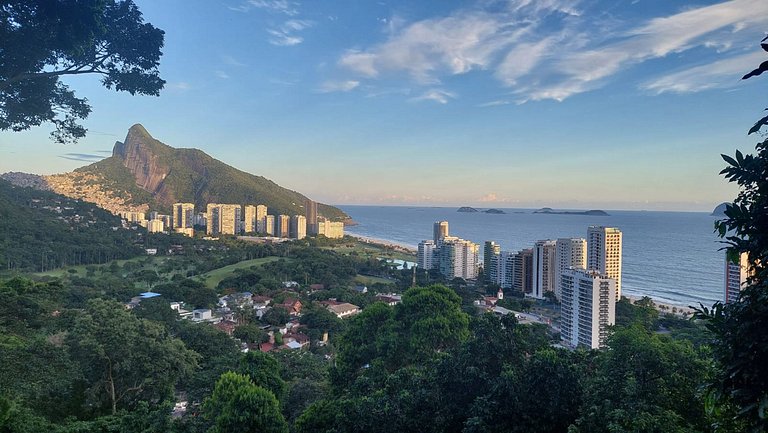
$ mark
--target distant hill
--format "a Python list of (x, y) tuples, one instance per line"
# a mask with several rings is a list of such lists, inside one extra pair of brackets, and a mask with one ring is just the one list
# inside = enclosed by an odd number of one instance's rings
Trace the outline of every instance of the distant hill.
[(471, 207), (463, 206), (465, 207), (461, 207), (456, 211), (458, 212), (469, 213), (473, 213), (480, 212), (476, 209)]
[[(97, 193), (103, 193), (107, 209), (127, 208), (160, 210), (168, 213), (174, 202), (194, 202), (198, 210), (204, 210), (206, 203), (267, 204), (270, 214), (304, 214), (305, 195), (282, 187), (268, 179), (244, 172), (215, 159), (198, 149), (174, 148), (154, 139), (142, 125), (136, 124), (130, 128), (124, 142), (115, 143), (112, 156), (64, 175), (45, 178), (53, 189), (68, 195), (80, 194), (86, 199)], [(334, 220), (345, 221), (349, 217), (340, 209), (319, 203), (318, 210), (321, 215)]]
[(711, 216), (725, 216), (725, 211), (727, 206), (732, 203), (727, 202), (723, 202), (716, 207), (711, 214)]
[(532, 212), (535, 214), (545, 214), (568, 215), (576, 215), (599, 216), (610, 216), (608, 213), (602, 210), (573, 211), (558, 211), (548, 207), (543, 208)]
[(65, 266), (104, 263), (111, 260), (129, 258), (144, 253), (143, 248), (134, 244), (138, 235), (136, 231), (123, 229), (112, 229), (121, 225), (120, 218), (92, 204), (72, 199), (47, 191), (15, 186), (4, 180), (0, 180), (0, 271), (43, 271)]

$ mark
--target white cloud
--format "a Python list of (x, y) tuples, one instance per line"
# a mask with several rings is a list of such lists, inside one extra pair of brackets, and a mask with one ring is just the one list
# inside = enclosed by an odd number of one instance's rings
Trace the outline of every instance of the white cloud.
[[(443, 83), (447, 77), (486, 69), (521, 102), (546, 99), (562, 101), (573, 95), (599, 88), (616, 75), (642, 63), (679, 53), (681, 62), (693, 57), (684, 53), (695, 48), (702, 49), (705, 57), (718, 53), (742, 53), (744, 49), (754, 49), (757, 37), (768, 27), (768, 0), (731, 0), (708, 6), (698, 7), (636, 23), (621, 22), (605, 13), (594, 3), (581, 3), (577, 0), (508, 0), (502, 8), (497, 1), (480, 2), (479, 6), (460, 9), (447, 16), (431, 18), (387, 28), (385, 41), (366, 47), (355, 47), (344, 53), (338, 60), (338, 66), (355, 76), (369, 80), (386, 79), (403, 73), (417, 84), (427, 87)], [(445, 103), (449, 98), (428, 89), (425, 94), (412, 100), (427, 99)], [(701, 83), (696, 84), (689, 78), (690, 86), (681, 91), (703, 90), (712, 87)], [(650, 90), (671, 89), (669, 85), (650, 87), (654, 82), (643, 85)], [(729, 71), (726, 59), (717, 66), (723, 71)], [(696, 62), (705, 60), (698, 51)]]
[(220, 56), (223, 63), (229, 66), (234, 66), (241, 67), (246, 66), (245, 64), (236, 59), (233, 56), (225, 54)]
[(360, 85), (360, 81), (348, 80), (346, 81), (329, 81), (322, 84), (318, 90), (318, 92), (322, 93), (341, 92), (348, 92), (355, 89)]
[(230, 77), (226, 72), (221, 70), (216, 70), (218, 71), (215, 71), (216, 76), (221, 79), (229, 79)]
[(297, 3), (284, 0), (249, 0), (246, 5), (254, 8), (263, 9), (274, 12), (285, 14), (291, 16), (297, 15), (298, 13)]
[(172, 90), (181, 91), (181, 92), (189, 90), (192, 86), (187, 82), (171, 82), (173, 83), (168, 83), (167, 87)]
[(483, 196), (478, 199), (478, 202), (485, 203), (490, 203), (499, 201), (497, 194), (493, 193), (490, 193)]
[(678, 93), (694, 92), (716, 88), (725, 88), (735, 86), (741, 82), (740, 77), (744, 74), (758, 65), (765, 60), (764, 52), (755, 52), (734, 57), (711, 63), (690, 68), (662, 76), (641, 85), (642, 88), (658, 94), (667, 92)]
[(483, 107), (481, 108), (488, 107), (493, 107), (498, 106), (509, 105), (511, 101), (505, 100), (494, 100), (485, 103), (479, 104), (478, 107)]
[(456, 95), (454, 93), (450, 92), (440, 89), (430, 89), (419, 96), (409, 99), (414, 102), (423, 101), (433, 101), (442, 104), (447, 104), (450, 99), (455, 99)]
[(271, 44), (279, 46), (292, 46), (297, 45), (303, 42), (304, 38), (296, 34), (297, 33), (312, 26), (314, 22), (306, 20), (289, 20), (282, 24), (280, 27), (266, 30), (272, 36), (268, 39)]

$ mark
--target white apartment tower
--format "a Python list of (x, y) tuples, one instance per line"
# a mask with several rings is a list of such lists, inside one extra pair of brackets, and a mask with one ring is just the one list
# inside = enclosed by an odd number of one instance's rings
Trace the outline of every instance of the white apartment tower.
[(745, 252), (740, 254), (738, 263), (731, 262), (726, 255), (725, 262), (725, 295), (724, 299), (725, 303), (735, 302), (738, 298), (741, 291), (746, 287), (748, 280), (754, 273), (749, 263), (748, 257), (748, 253)]
[(305, 216), (301, 215), (295, 215), (291, 217), (290, 228), (290, 237), (296, 239), (304, 239), (307, 235), (307, 220)]
[(206, 234), (213, 235), (225, 234), (234, 235), (240, 232), (241, 218), (242, 209), (240, 205), (234, 204), (221, 204), (211, 203), (207, 205), (207, 215)]
[(264, 228), (263, 232), (270, 236), (274, 236), (276, 232), (275, 229), (275, 216), (273, 215), (265, 215), (264, 220)]
[(557, 272), (556, 255), (556, 241), (552, 240), (542, 240), (536, 242), (533, 249), (533, 277), (532, 282), (533, 284), (531, 296), (538, 299), (543, 299), (545, 293), (550, 291), (554, 292), (555, 288), (555, 276)]
[(183, 228), (194, 228), (194, 218), (195, 216), (193, 203), (173, 203), (172, 222), (172, 226), (174, 229)]
[(447, 236), (442, 239), (438, 255), (440, 272), (449, 279), (459, 277), (468, 280), (477, 278), (479, 259), (478, 255), (479, 251), (479, 245), (469, 241), (455, 237)]
[(267, 228), (266, 219), (268, 210), (267, 206), (261, 204), (256, 206), (256, 232), (261, 233), (266, 233), (266, 226)]
[(494, 282), (504, 289), (509, 289), (513, 288), (517, 272), (517, 260), (518, 252), (502, 251), (493, 257), (495, 276)]
[(608, 326), (615, 324), (616, 295), (615, 280), (596, 271), (589, 271), (582, 269), (568, 269), (561, 275), (561, 340), (572, 347), (581, 346), (592, 348), (604, 347), (608, 334)]
[(622, 232), (617, 228), (598, 226), (590, 226), (588, 229), (587, 244), (587, 269), (597, 271), (602, 275), (606, 275), (615, 280), (616, 296), (617, 300), (621, 299), (622, 275)]
[(433, 226), (433, 240), (436, 245), (440, 247), (444, 238), (449, 237), (449, 228), (448, 221), (436, 221)]
[(560, 289), (561, 283), (560, 281), (562, 273), (571, 268), (582, 269), (586, 269), (587, 243), (585, 239), (581, 238), (559, 238), (556, 242), (556, 259), (557, 267), (555, 275), (555, 293), (558, 299), (561, 299)]
[(419, 268), (426, 270), (430, 270), (436, 267), (436, 252), (437, 250), (435, 242), (431, 240), (424, 240), (418, 244), (417, 261)]
[(250, 205), (246, 205), (244, 208), (243, 233), (253, 233), (257, 231), (257, 227), (256, 206)]

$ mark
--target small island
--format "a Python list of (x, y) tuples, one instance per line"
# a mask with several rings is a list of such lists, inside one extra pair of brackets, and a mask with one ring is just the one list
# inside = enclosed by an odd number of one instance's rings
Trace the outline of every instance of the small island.
[(456, 211), (459, 212), (469, 213), (473, 213), (480, 212), (476, 209), (471, 207), (463, 206), (465, 207), (461, 207)]
[(725, 211), (727, 207), (727, 206), (732, 203), (726, 202), (724, 202), (720, 204), (712, 211), (711, 216), (716, 216), (721, 217), (725, 216)]
[(609, 216), (611, 215), (602, 210), (573, 211), (557, 211), (550, 208), (546, 207), (532, 212), (535, 214), (544, 214), (567, 215), (576, 215), (599, 216)]
[(491, 209), (484, 210), (483, 212), (489, 214), (507, 214), (503, 210), (491, 208)]

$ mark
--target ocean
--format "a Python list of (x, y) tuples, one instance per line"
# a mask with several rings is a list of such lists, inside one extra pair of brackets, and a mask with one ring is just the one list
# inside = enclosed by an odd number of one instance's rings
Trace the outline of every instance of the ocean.
[(723, 246), (713, 231), (716, 218), (707, 213), (693, 212), (610, 211), (608, 216), (532, 214), (533, 209), (503, 209), (506, 214), (466, 213), (457, 212), (457, 208), (435, 207), (359, 206), (344, 205), (339, 207), (350, 215), (359, 225), (345, 228), (349, 233), (385, 240), (415, 248), (421, 240), (432, 238), (432, 226), (435, 221), (448, 220), (450, 234), (481, 244), (487, 240), (492, 240), (500, 244), (502, 249), (514, 251), (532, 247), (536, 240), (564, 237), (586, 237), (588, 225), (601, 225), (619, 228), (623, 234), (623, 295), (648, 296), (660, 302), (681, 306), (698, 306), (699, 302), (707, 306), (723, 298), (724, 258)]

